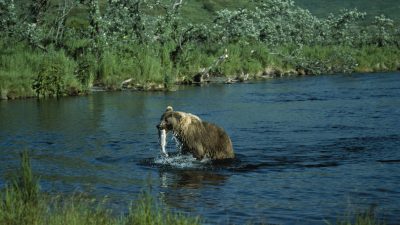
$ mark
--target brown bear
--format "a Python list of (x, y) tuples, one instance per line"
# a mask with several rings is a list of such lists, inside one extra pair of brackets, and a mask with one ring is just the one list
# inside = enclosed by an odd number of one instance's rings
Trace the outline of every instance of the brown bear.
[(235, 157), (231, 140), (223, 129), (213, 124), (201, 120), (199, 117), (189, 113), (174, 111), (172, 107), (168, 106), (161, 118), (160, 122), (157, 126), (159, 133), (160, 143), (163, 155), (168, 156), (165, 150), (166, 140), (166, 133), (172, 132), (173, 134), (181, 144), (181, 150), (183, 154), (192, 154), (196, 159), (200, 160), (204, 158), (208, 158), (213, 160), (220, 159), (231, 159)]

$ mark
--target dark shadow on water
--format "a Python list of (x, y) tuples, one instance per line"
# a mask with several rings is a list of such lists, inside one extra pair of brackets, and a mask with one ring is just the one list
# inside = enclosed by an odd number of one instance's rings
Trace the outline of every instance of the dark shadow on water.
[(234, 172), (263, 172), (266, 170), (276, 171), (291, 170), (298, 170), (310, 168), (314, 168), (335, 167), (340, 165), (339, 162), (332, 160), (323, 160), (315, 161), (310, 157), (300, 157), (296, 156), (290, 157), (274, 156), (270, 156), (269, 159), (263, 161), (259, 160), (253, 162), (249, 162), (243, 158), (243, 161), (239, 160), (233, 164), (229, 167), (227, 167), (228, 170)]
[(228, 181), (230, 177), (228, 174), (212, 171), (187, 169), (159, 169), (160, 194), (160, 198), (164, 204), (172, 208), (182, 209), (186, 211), (194, 211), (199, 203), (207, 204), (207, 205), (216, 203), (210, 199), (214, 198), (204, 198), (201, 193), (221, 187)]
[(219, 186), (223, 184), (229, 177), (227, 174), (210, 171), (198, 170), (160, 170), (159, 172), (161, 187), (175, 188), (198, 189), (202, 188), (205, 186)]
[(95, 160), (99, 162), (108, 164), (108, 163), (112, 164), (117, 163), (124, 163), (133, 162), (135, 161), (137, 157), (134, 155), (128, 156), (114, 157), (116, 156), (103, 155), (105, 156), (100, 156), (95, 158)]
[(400, 163), (400, 159), (394, 159), (392, 160), (377, 160), (377, 162), (384, 163), (394, 163), (392, 164), (396, 163)]
[[(158, 158), (147, 158), (140, 161), (139, 165), (146, 167), (158, 168), (162, 172), (168, 172), (172, 171), (177, 172), (187, 171), (196, 172), (221, 173), (225, 175), (230, 175), (236, 173), (257, 172), (265, 172), (265, 170), (271, 170), (275, 171), (280, 170), (294, 170), (312, 168), (336, 167), (340, 165), (339, 161), (338, 161), (333, 158), (328, 158), (309, 156), (300, 156), (296, 155), (290, 156), (277, 156), (271, 155), (258, 158), (241, 154), (237, 154), (235, 159), (207, 161), (198, 161), (192, 158), (182, 158), (180, 162), (179, 160), (173, 161), (173, 160), (164, 162)], [(179, 154), (173, 154), (172, 157), (178, 157)]]

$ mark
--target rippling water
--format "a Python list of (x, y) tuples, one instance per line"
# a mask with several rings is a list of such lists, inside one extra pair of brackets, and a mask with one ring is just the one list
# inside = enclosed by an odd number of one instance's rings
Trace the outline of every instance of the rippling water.
[[(380, 217), (390, 224), (398, 224), (400, 218), (400, 73), (390, 74), (342, 75), (279, 79), (246, 84), (214, 85), (199, 87), (185, 87), (180, 91), (168, 93), (106, 92), (95, 93), (89, 96), (38, 101), (32, 99), (0, 102), (0, 187), (4, 185), (6, 177), (13, 173), (19, 162), (18, 152), (24, 149), (30, 149), (34, 171), (40, 175), (42, 190), (66, 193), (84, 191), (96, 196), (109, 196), (112, 207), (123, 210), (148, 183), (152, 184), (154, 194), (169, 207), (193, 215), (201, 215), (207, 223), (240, 224), (247, 222), (277, 224), (325, 224), (325, 220), (334, 221), (348, 212), (364, 210), (370, 207), (377, 207)], [(160, 158), (155, 126), (167, 105), (173, 105), (176, 110), (187, 111), (223, 127), (231, 137), (238, 158), (229, 162), (217, 163), (206, 161), (199, 162), (190, 157), (175, 155), (168, 159)], [(176, 151), (174, 141), (169, 140), (168, 152)]]

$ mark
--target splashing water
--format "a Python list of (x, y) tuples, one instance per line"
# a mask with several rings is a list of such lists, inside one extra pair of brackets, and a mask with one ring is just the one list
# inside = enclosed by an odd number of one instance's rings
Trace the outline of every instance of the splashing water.
[(191, 155), (183, 155), (179, 153), (178, 154), (172, 155), (168, 157), (161, 156), (154, 158), (154, 159), (153, 163), (158, 166), (163, 167), (169, 167), (181, 169), (188, 168), (202, 168), (207, 165), (210, 160), (208, 159), (204, 159), (200, 161), (199, 161)]
[(175, 148), (177, 152), (176, 153), (168, 154), (166, 147), (167, 147), (167, 132), (164, 130), (160, 130), (159, 133), (160, 144), (161, 150), (161, 154), (155, 158), (154, 158), (153, 162), (155, 165), (164, 167), (164, 166), (176, 168), (201, 168), (211, 161), (206, 158), (200, 161), (195, 158), (191, 155), (185, 155), (181, 153), (182, 145), (179, 141), (175, 134), (173, 134), (171, 140), (175, 141)]

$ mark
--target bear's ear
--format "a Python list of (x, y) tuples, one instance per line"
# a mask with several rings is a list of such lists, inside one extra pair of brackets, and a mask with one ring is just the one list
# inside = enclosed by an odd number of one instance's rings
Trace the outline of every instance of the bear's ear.
[(171, 106), (167, 106), (166, 111), (164, 112), (168, 112), (173, 111), (173, 107)]

